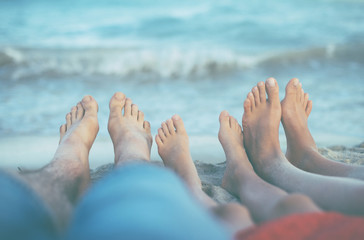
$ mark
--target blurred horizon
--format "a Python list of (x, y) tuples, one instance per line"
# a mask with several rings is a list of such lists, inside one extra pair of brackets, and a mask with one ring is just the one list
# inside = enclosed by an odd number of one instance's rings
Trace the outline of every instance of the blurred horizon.
[[(108, 114), (108, 102), (114, 91), (121, 91), (134, 100), (145, 113), (155, 133), (161, 122), (177, 113), (181, 115), (190, 134), (197, 136), (216, 136), (218, 129), (218, 114), (225, 109), (240, 120), (243, 110), (242, 103), (247, 94), (256, 83), (272, 76), (278, 80), (280, 88), (280, 98), (284, 97), (285, 84), (293, 77), (299, 78), (315, 105), (309, 121), (314, 136), (328, 133), (340, 136), (364, 138), (364, 89), (363, 85), (364, 63), (364, 1), (342, 0), (292, 1), (219, 1), (215, 0), (197, 1), (110, 1), (80, 0), (74, 1), (15, 0), (0, 2), (0, 113), (0, 136), (45, 135), (56, 135), (66, 113), (86, 94), (92, 94), (100, 104), (100, 124), (106, 126)], [(100, 135), (107, 135), (106, 127), (101, 128)]]

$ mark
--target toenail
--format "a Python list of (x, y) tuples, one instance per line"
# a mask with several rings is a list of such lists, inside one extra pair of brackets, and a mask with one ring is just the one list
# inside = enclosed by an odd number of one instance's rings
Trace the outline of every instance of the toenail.
[(228, 111), (224, 110), (222, 113), (223, 116), (229, 116), (229, 115)]
[(256, 85), (253, 89), (253, 91), (258, 91), (258, 87), (257, 89)]
[(259, 82), (258, 84), (259, 86), (263, 86), (265, 84), (263, 82)]
[(273, 78), (268, 78), (267, 80), (268, 86), (273, 87), (275, 86), (275, 79)]
[(172, 118), (175, 120), (179, 120), (180, 118), (180, 116), (176, 114), (175, 115), (174, 114)]
[(124, 95), (122, 93), (118, 92), (116, 93), (115, 94), (115, 98), (119, 100), (120, 100), (124, 99)]
[(248, 97), (253, 97), (253, 95), (250, 91), (248, 94)]
[(293, 81), (293, 85), (296, 86), (298, 85), (299, 81), (296, 77)]
[(86, 96), (81, 100), (86, 103), (87, 102), (91, 101), (91, 96)]

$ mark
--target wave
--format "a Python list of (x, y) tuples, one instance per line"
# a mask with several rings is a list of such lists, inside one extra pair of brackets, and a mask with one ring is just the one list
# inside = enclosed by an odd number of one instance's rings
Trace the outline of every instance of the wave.
[(98, 75), (107, 76), (126, 77), (144, 75), (162, 78), (206, 77), (243, 71), (254, 68), (268, 69), (290, 65), (309, 65), (335, 61), (340, 63), (349, 62), (354, 62), (358, 64), (364, 64), (364, 45), (341, 46), (329, 45), (323, 48), (315, 48), (299, 51), (291, 51), (280, 53), (269, 53), (252, 56), (244, 55), (232, 50), (220, 49), (192, 49), (186, 50), (177, 48), (165, 49), (114, 49), (110, 48), (106, 49), (97, 48), (87, 49), (53, 49), (19, 48), (9, 47), (0, 49), (0, 80), (9, 79), (15, 80), (48, 76), (53, 77), (76, 76), (93, 76)]

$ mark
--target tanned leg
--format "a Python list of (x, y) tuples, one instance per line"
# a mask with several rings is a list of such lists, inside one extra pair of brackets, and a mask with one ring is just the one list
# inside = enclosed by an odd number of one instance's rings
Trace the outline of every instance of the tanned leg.
[[(243, 127), (244, 141), (245, 148), (250, 161), (258, 175), (267, 181), (290, 193), (302, 193), (308, 196), (320, 207), (326, 210), (338, 211), (347, 214), (364, 215), (364, 209), (362, 206), (364, 199), (364, 184), (362, 181), (346, 178), (323, 176), (306, 172), (297, 168), (290, 163), (282, 152), (280, 146), (278, 136), (278, 132), (281, 115), (281, 105), (279, 101), (279, 94), (278, 85), (275, 79), (269, 78), (266, 83), (260, 82), (258, 85), (259, 90), (253, 104), (251, 99), (247, 98), (244, 103)], [(266, 99), (266, 91), (268, 95), (268, 99)], [(251, 107), (254, 103), (255, 107)]]
[(364, 180), (364, 167), (362, 166), (351, 165), (330, 160), (324, 157), (319, 153), (313, 138), (308, 128), (307, 121), (309, 115), (312, 109), (312, 101), (307, 99), (309, 99), (308, 94), (303, 91), (298, 79), (294, 78), (286, 85), (286, 95), (284, 99), (281, 103), (282, 109), (282, 123), (285, 130), (287, 141), (287, 150), (286, 157), (292, 164), (301, 169), (310, 172), (324, 175), (354, 178)]
[[(234, 195), (239, 197), (242, 203), (247, 206), (253, 217), (256, 222), (265, 222), (280, 217), (295, 213), (314, 212), (321, 211), (307, 196), (296, 194), (288, 194), (283, 190), (264, 181), (255, 173), (251, 164), (246, 154), (243, 143), (243, 135), (242, 130), (236, 119), (231, 116), (224, 110), (219, 117), (220, 122), (219, 139), (225, 152), (227, 164), (222, 183), (222, 187)], [(254, 100), (253, 94), (251, 92), (247, 97)], [(258, 89), (253, 89), (253, 91), (258, 91)]]
[(72, 107), (71, 112), (66, 115), (66, 124), (62, 125), (60, 129), (60, 142), (53, 159), (48, 165), (39, 170), (33, 171), (20, 172), (20, 178), (28, 184), (43, 200), (51, 210), (60, 229), (66, 226), (74, 205), (87, 187), (90, 181), (89, 170), (89, 163), (88, 158), (90, 149), (95, 139), (99, 129), (97, 115), (98, 107), (96, 101), (90, 96), (86, 96), (74, 107)]
[(189, 148), (189, 140), (182, 120), (178, 115), (174, 115), (172, 118), (162, 123), (161, 128), (159, 128), (155, 139), (158, 146), (158, 151), (166, 167), (170, 168), (176, 172), (184, 181), (192, 194), (200, 203), (206, 207), (228, 226), (233, 233), (246, 228), (253, 224), (248, 211), (243, 206), (234, 203), (232, 204), (219, 205), (202, 190), (201, 182), (191, 156)]

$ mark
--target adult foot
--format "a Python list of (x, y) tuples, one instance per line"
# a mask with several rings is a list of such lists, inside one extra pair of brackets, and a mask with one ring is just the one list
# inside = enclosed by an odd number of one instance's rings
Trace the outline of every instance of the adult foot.
[(282, 123), (286, 134), (287, 142), (287, 149), (286, 156), (291, 163), (301, 168), (305, 168), (305, 164), (304, 159), (313, 152), (317, 153), (317, 148), (308, 128), (307, 120), (312, 108), (312, 102), (309, 98), (308, 94), (304, 92), (298, 79), (295, 78), (290, 80), (286, 87), (286, 97), (281, 101), (282, 111)]
[(115, 165), (134, 160), (141, 160), (150, 161), (150, 152), (152, 144), (152, 139), (150, 127), (150, 123), (144, 120), (144, 113), (138, 110), (138, 106), (132, 103), (131, 99), (125, 97), (124, 93), (118, 92), (112, 96), (109, 104), (110, 112), (108, 124), (108, 130), (114, 146), (115, 158)]
[[(281, 116), (281, 107), (279, 99), (279, 90), (277, 82), (274, 78), (270, 78), (265, 82), (259, 82), (257, 86), (253, 88), (251, 93), (249, 93), (247, 98), (244, 102), (244, 113), (242, 121), (245, 148), (250, 161), (259, 175), (263, 175), (273, 164), (285, 159), (281, 151), (279, 141), (279, 127)], [(266, 100), (266, 92), (268, 96)]]
[(174, 115), (171, 119), (169, 119), (161, 124), (161, 128), (158, 129), (158, 133), (155, 138), (158, 148), (158, 152), (162, 159), (166, 167), (170, 168), (176, 172), (187, 184), (191, 188), (195, 190), (201, 190), (201, 182), (191, 156), (189, 148), (189, 141), (188, 136), (184, 127), (183, 121), (178, 115)]
[(79, 166), (83, 169), (87, 169), (87, 173), (89, 170), (89, 163), (88, 158), (89, 152), (98, 132), (99, 128), (97, 116), (98, 108), (97, 103), (92, 96), (85, 96), (76, 106), (72, 107), (71, 112), (66, 115), (66, 124), (63, 124), (60, 128), (60, 142), (54, 157), (52, 163), (60, 161), (69, 166), (70, 168), (75, 169), (75, 165)]
[(243, 142), (243, 133), (241, 127), (238, 123), (236, 119), (229, 115), (228, 111), (222, 111), (219, 117), (220, 127), (218, 135), (219, 140), (224, 150), (226, 157), (226, 169), (222, 181), (222, 187), (227, 190), (231, 193), (235, 195), (239, 195), (239, 191), (240, 183), (239, 178), (246, 177), (254, 172), (253, 168), (246, 154)]

